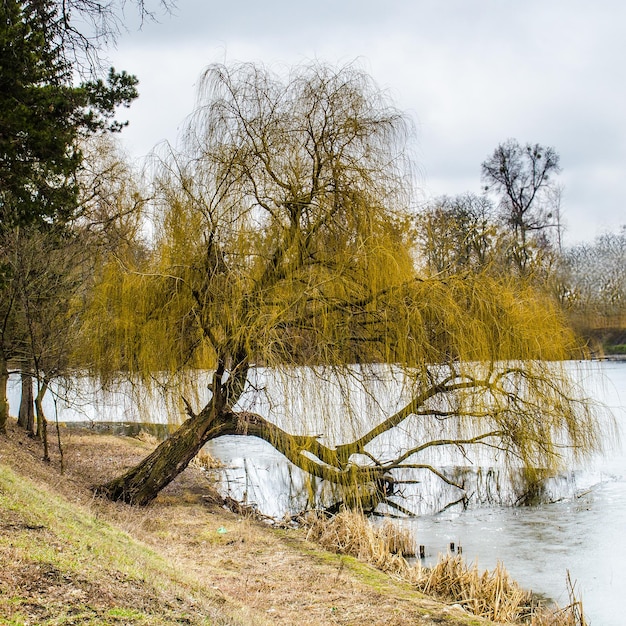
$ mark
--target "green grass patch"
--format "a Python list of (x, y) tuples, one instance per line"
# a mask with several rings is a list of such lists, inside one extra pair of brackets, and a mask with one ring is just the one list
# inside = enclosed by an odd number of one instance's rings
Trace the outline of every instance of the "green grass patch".
[(17, 474), (7, 467), (0, 465), (0, 560), (3, 564), (0, 574), (0, 625), (22, 626), (31, 625), (59, 626), (67, 624), (236, 624), (219, 605), (223, 602), (152, 550), (88, 511), (67, 501)]
[(606, 345), (604, 348), (606, 354), (611, 355), (626, 355), (626, 344), (618, 344), (616, 345)]

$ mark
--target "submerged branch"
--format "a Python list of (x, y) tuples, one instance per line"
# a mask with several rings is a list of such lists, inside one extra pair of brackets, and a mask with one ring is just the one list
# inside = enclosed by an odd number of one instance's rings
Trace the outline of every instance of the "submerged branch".
[(429, 471), (435, 475), (447, 484), (456, 488), (464, 491), (465, 488), (457, 483), (448, 478), (440, 471), (436, 469), (436, 468), (429, 464), (412, 463), (410, 464), (405, 464), (395, 465), (393, 469), (424, 469)]

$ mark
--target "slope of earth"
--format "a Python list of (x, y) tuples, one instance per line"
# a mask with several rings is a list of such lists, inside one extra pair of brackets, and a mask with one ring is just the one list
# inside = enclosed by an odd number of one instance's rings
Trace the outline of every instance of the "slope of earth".
[(402, 583), (350, 557), (331, 554), (306, 541), (303, 530), (275, 530), (257, 520), (225, 510), (222, 500), (210, 485), (210, 475), (198, 467), (188, 467), (150, 506), (138, 508), (93, 498), (90, 487), (116, 475), (145, 456), (154, 444), (133, 438), (98, 434), (85, 430), (61, 429), (64, 472), (57, 443), (51, 449), (51, 463), (42, 463), (41, 445), (10, 422), (6, 436), (0, 436), (0, 625), (123, 624), (310, 625), (352, 625), (387, 626), (440, 624), (461, 625), (492, 623), (429, 599)]

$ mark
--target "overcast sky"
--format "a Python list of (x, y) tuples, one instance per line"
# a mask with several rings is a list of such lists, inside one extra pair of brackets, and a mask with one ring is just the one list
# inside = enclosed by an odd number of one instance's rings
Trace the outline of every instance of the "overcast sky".
[(416, 123), (420, 180), (425, 197), (481, 191), (480, 164), (507, 138), (553, 146), (561, 156), (566, 244), (591, 239), (605, 231), (617, 231), (626, 221), (626, 3), (621, 0), (388, 0), (321, 0), (303, 2), (296, 0), (179, 0), (174, 13), (122, 36), (110, 57), (111, 63), (140, 77), (140, 98), (125, 115), (132, 123), (122, 136), (130, 155), (141, 158), (163, 139), (175, 143), (185, 118), (193, 109), (197, 81), (204, 67), (215, 62), (256, 61), (276, 69), (315, 58), (338, 66), (357, 61)]

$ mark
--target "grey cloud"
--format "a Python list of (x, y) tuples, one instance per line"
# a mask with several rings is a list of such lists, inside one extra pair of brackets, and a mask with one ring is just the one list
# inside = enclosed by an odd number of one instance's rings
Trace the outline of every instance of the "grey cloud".
[(626, 19), (626, 5), (619, 0), (599, 0), (593, 3), (580, 0), (527, 0), (524, 4), (494, 0), (359, 0), (321, 0), (315, 3), (280, 0), (261, 3), (248, 0), (217, 3), (204, 0), (179, 0), (177, 14), (121, 38), (115, 64), (139, 74), (143, 96), (130, 115), (132, 125), (126, 134), (129, 142), (144, 151), (163, 137), (172, 140), (193, 102), (193, 86), (203, 68), (212, 61), (248, 60), (287, 64), (313, 58), (339, 64), (357, 59), (416, 121), (424, 186), (438, 193), (464, 191), (460, 187), (474, 181), (473, 191), (480, 189), (480, 164), (500, 141), (510, 138), (553, 145), (561, 155), (566, 186), (564, 208), (573, 240), (595, 235), (588, 223), (589, 213), (596, 213), (599, 224), (626, 221), (620, 202), (626, 195), (626, 182), (614, 172), (626, 172), (626, 120), (623, 113), (626, 91), (623, 61), (626, 57), (626, 39), (621, 32)]

